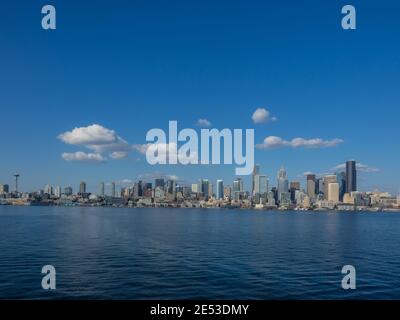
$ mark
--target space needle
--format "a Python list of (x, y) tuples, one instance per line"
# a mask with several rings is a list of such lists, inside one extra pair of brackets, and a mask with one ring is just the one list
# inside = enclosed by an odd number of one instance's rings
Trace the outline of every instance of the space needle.
[(20, 176), (20, 175), (19, 173), (15, 173), (14, 175), (15, 179), (15, 193), (18, 193), (18, 180)]

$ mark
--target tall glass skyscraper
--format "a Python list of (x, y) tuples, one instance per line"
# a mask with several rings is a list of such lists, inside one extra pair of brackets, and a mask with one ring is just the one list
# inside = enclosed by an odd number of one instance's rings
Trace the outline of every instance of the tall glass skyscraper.
[(216, 187), (216, 197), (219, 201), (220, 200), (224, 198), (224, 190), (223, 181), (221, 180), (217, 180)]
[(287, 174), (285, 169), (283, 168), (281, 168), (278, 173), (278, 200), (281, 201), (281, 197), (283, 193), (288, 193), (289, 191), (289, 182), (287, 178)]

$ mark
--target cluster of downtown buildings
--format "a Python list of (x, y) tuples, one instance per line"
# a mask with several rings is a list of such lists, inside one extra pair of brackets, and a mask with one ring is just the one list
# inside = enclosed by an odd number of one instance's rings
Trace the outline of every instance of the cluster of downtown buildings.
[(358, 192), (357, 187), (357, 169), (355, 161), (348, 161), (344, 172), (318, 177), (314, 174), (306, 174), (305, 188), (301, 188), (301, 181), (289, 181), (286, 170), (282, 168), (278, 171), (276, 186), (270, 186), (270, 179), (261, 173), (260, 165), (256, 165), (253, 171), (250, 191), (245, 190), (242, 178), (236, 178), (231, 185), (225, 185), (223, 180), (217, 180), (215, 185), (206, 179), (200, 179), (190, 186), (181, 185), (176, 180), (159, 178), (152, 182), (138, 181), (129, 186), (121, 188), (117, 194), (115, 182), (109, 184), (110, 190), (106, 195), (104, 182), (100, 183), (98, 193), (88, 193), (85, 181), (80, 183), (78, 192), (74, 193), (72, 187), (53, 187), (49, 185), (39, 192), (27, 193), (18, 192), (18, 181), (19, 175), (15, 174), (15, 188), (11, 192), (8, 185), (0, 185), (0, 204), (29, 205), (58, 205), (71, 206), (82, 205), (87, 206), (172, 207), (183, 207), (187, 208), (198, 207), (251, 208), (259, 209), (302, 210), (395, 210), (400, 208), (400, 196), (396, 198), (387, 193), (382, 193), (378, 191), (370, 192)]

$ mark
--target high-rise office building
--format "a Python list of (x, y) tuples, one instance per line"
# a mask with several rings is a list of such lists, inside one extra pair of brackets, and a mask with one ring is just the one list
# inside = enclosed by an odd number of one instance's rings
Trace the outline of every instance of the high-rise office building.
[(269, 185), (269, 181), (267, 176), (258, 174), (254, 176), (254, 186), (253, 195), (259, 194), (257, 195), (266, 194), (268, 191)]
[(198, 184), (192, 184), (191, 189), (192, 193), (196, 193), (197, 194), (199, 189), (198, 186)]
[(234, 194), (236, 192), (243, 192), (244, 190), (243, 180), (240, 178), (238, 178), (234, 180), (233, 185), (233, 190)]
[(67, 196), (71, 196), (73, 194), (73, 190), (72, 187), (68, 186), (70, 187), (65, 187), (64, 190), (64, 194)]
[(216, 185), (216, 199), (220, 200), (224, 198), (224, 191), (223, 180), (217, 180)]
[(339, 185), (339, 200), (342, 201), (343, 201), (344, 194), (346, 193), (346, 174), (345, 172), (341, 172), (337, 174), (337, 181)]
[(86, 183), (82, 181), (80, 184), (79, 189), (79, 194), (85, 194), (86, 192)]
[(336, 204), (337, 203), (339, 202), (339, 183), (335, 182), (336, 183), (329, 183), (328, 188), (328, 201), (330, 201)]
[(198, 188), (198, 193), (202, 193), (205, 199), (209, 197), (209, 181), (206, 179), (199, 179)]
[(230, 199), (232, 198), (232, 190), (230, 186), (224, 186), (224, 197)]
[(212, 183), (209, 183), (208, 188), (208, 195), (209, 197), (213, 197), (214, 195), (214, 188)]
[(253, 196), (256, 192), (257, 193), (255, 189), (256, 189), (256, 180), (255, 182), (256, 176), (260, 174), (260, 165), (256, 164), (253, 169), (252, 178), (252, 194)]
[(278, 201), (281, 201), (281, 197), (283, 193), (289, 193), (289, 182), (287, 178), (287, 174), (285, 169), (283, 168), (281, 168), (278, 173), (278, 191)]
[(116, 186), (115, 182), (112, 182), (111, 185), (111, 195), (114, 199), (116, 196)]
[(165, 184), (165, 183), (164, 179), (160, 178), (156, 179), (155, 180), (155, 188), (160, 187), (160, 188), (164, 188)]
[(9, 192), (9, 185), (5, 184), (4, 185), (0, 185), (0, 194), (8, 194)]
[(292, 181), (291, 183), (290, 181), (290, 190), (289, 188), (291, 201), (292, 203), (296, 202), (296, 192), (298, 192), (299, 191), (301, 186), (300, 187), (300, 182), (296, 181)]
[(46, 185), (44, 188), (44, 193), (48, 195), (53, 195), (53, 187), (50, 185)]
[(54, 196), (58, 198), (60, 198), (62, 193), (61, 188), (60, 186), (56, 186), (54, 189)]
[(352, 160), (346, 162), (346, 193), (349, 193), (357, 191), (357, 176), (356, 161)]
[(100, 196), (104, 197), (105, 193), (105, 186), (104, 182), (101, 182), (100, 185)]
[(337, 176), (335, 175), (326, 175), (328, 176), (324, 176), (323, 180), (324, 186), (324, 199), (328, 200), (329, 192), (329, 184), (332, 183), (337, 183)]
[(307, 195), (308, 195), (310, 199), (314, 199), (316, 195), (316, 175), (314, 174), (308, 174), (307, 177)]

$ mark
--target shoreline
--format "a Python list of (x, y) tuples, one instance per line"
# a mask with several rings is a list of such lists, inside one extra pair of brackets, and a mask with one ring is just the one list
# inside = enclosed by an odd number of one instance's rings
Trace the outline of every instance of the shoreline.
[(400, 208), (390, 208), (358, 207), (351, 209), (344, 210), (342, 209), (320, 208), (305, 209), (303, 208), (261, 208), (251, 207), (229, 206), (184, 206), (176, 204), (174, 205), (168, 204), (162, 205), (140, 206), (119, 205), (73, 204), (70, 205), (50, 203), (31, 203), (27, 202), (23, 203), (14, 203), (0, 203), (0, 206), (10, 207), (51, 207), (74, 208), (92, 208), (137, 209), (191, 209), (214, 210), (244, 210), (258, 212), (279, 212), (283, 213), (288, 212), (296, 212), (302, 213), (306, 212), (311, 213), (335, 212), (350, 213), (400, 213)]

